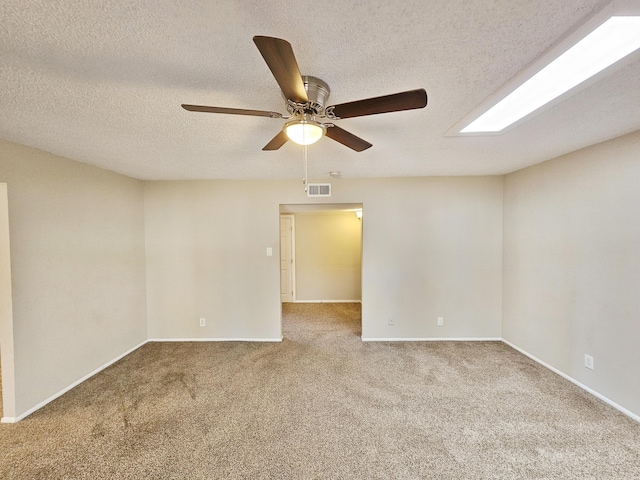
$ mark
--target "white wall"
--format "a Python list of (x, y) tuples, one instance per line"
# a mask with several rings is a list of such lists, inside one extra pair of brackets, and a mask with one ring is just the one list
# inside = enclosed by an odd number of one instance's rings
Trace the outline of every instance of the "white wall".
[[(503, 335), (506, 340), (632, 412), (640, 416), (640, 244), (640, 133), (633, 134), (607, 142), (507, 175), (505, 179)], [(594, 356), (594, 371), (584, 368), (584, 354)]]
[(143, 182), (0, 139), (0, 181), (7, 184), (8, 193), (13, 313), (13, 337), (15, 376), (15, 411), (8, 411), (5, 402), (5, 417), (17, 417), (39, 404), (146, 339), (143, 191)]
[(362, 223), (353, 212), (332, 212), (312, 213), (295, 213), (295, 233), (296, 301), (361, 301), (361, 292)]
[[(434, 178), (352, 180), (342, 179), (333, 182), (331, 203), (360, 203), (364, 204), (363, 233), (363, 338), (497, 338), (501, 333), (502, 285), (502, 177)], [(298, 181), (213, 181), (145, 182), (145, 217), (147, 248), (147, 302), (150, 338), (214, 338), (277, 339), (281, 338), (279, 277), (280, 271), (278, 254), (268, 258), (264, 252), (268, 246), (279, 252), (279, 204), (323, 203), (307, 199)], [(436, 327), (436, 316), (445, 316), (445, 326)], [(198, 327), (199, 317), (207, 318), (207, 327)], [(387, 325), (390, 315), (396, 319), (395, 326)]]

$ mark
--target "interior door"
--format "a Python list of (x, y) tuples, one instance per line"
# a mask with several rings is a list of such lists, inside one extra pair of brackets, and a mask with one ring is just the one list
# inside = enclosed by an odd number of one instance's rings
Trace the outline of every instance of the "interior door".
[(292, 302), (294, 299), (293, 285), (294, 287), (293, 276), (293, 216), (287, 215), (280, 216), (280, 240), (281, 288), (281, 302)]

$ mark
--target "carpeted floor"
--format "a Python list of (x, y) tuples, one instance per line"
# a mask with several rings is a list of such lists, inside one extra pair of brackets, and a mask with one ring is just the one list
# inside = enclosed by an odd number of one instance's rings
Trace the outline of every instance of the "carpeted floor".
[(285, 304), (284, 309), (285, 340), (281, 343), (149, 343), (16, 425), (0, 425), (0, 478), (5, 479), (147, 479), (616, 479), (640, 479), (640, 425), (500, 342), (364, 343), (360, 340), (360, 307), (356, 304)]

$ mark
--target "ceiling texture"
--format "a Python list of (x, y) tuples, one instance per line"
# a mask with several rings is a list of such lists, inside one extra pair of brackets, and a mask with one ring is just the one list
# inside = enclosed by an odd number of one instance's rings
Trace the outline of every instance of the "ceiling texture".
[(303, 148), (290, 141), (277, 151), (260, 150), (282, 129), (283, 119), (188, 112), (181, 108), (182, 103), (287, 112), (278, 85), (251, 38), (255, 35), (279, 37), (290, 41), (302, 74), (321, 78), (331, 86), (329, 105), (425, 87), (429, 101), (425, 109), (338, 120), (335, 124), (374, 144), (359, 154), (326, 137), (308, 148), (309, 178), (321, 179), (338, 170), (344, 178), (450, 175), (500, 175), (640, 129), (640, 56), (637, 51), (626, 65), (499, 136), (446, 136), (452, 127), (569, 32), (607, 4), (608, 0), (423, 0), (392, 1), (220, 0), (1, 0), (0, 11), (0, 137), (140, 179), (286, 179), (303, 177)]

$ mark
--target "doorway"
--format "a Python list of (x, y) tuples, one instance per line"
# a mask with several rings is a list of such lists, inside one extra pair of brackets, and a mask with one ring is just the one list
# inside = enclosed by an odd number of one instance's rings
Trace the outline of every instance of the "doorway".
[(362, 218), (363, 204), (312, 204), (280, 205), (280, 241), (281, 327), (282, 325), (282, 313), (290, 304), (301, 303), (313, 304), (328, 303), (340, 304), (355, 303), (362, 304), (363, 222)]

